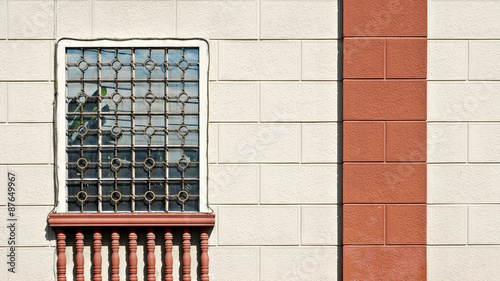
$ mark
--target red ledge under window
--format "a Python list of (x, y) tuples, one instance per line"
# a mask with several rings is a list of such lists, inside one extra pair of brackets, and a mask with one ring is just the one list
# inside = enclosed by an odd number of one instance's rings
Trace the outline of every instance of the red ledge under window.
[(181, 227), (213, 227), (215, 223), (215, 214), (201, 214), (197, 213), (193, 214), (167, 214), (163, 213), (159, 214), (146, 213), (142, 214), (84, 214), (80, 213), (76, 214), (65, 213), (63, 214), (49, 214), (48, 222), (51, 227), (124, 227)]

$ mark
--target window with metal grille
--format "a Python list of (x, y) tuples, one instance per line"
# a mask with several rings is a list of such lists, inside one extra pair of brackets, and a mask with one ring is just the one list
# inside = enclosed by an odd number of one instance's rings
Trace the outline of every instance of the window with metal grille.
[(69, 212), (206, 212), (207, 128), (207, 101), (208, 45), (204, 40), (137, 40), (121, 41), (105, 40), (87, 41), (61, 40), (58, 45), (57, 53), (58, 69), (58, 107), (57, 111), (59, 184), (65, 183), (65, 189), (59, 191), (59, 211)]

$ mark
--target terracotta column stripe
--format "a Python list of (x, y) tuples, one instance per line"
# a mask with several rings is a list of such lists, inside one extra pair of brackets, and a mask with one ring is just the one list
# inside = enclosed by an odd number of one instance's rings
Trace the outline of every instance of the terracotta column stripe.
[(343, 0), (343, 276), (344, 280), (426, 280), (426, 125), (427, 13), (427, 0)]

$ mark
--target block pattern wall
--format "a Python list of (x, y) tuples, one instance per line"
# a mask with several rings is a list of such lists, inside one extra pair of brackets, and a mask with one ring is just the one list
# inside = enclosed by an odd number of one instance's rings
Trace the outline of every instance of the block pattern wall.
[[(240, 13), (253, 16), (246, 21), (233, 21), (227, 27), (209, 18), (220, 14), (219, 7), (207, 4), (214, 1), (185, 1), (202, 14), (210, 7), (207, 22), (210, 26), (213, 50), (210, 95), (209, 203), (216, 212), (216, 227), (210, 239), (211, 277), (215, 280), (337, 280), (337, 246), (338, 172), (337, 138), (338, 134), (338, 54), (337, 1), (285, 1), (263, 0), (259, 1), (237, 1), (239, 6), (222, 15)], [(224, 30), (230, 26), (240, 31), (239, 37), (229, 38)]]
[(500, 22), (497, 16), (500, 12), (500, 1), (448, 1), (430, 0), (429, 5), (428, 93), (428, 205), (428, 280), (498, 280), (500, 276), (498, 265), (500, 261), (500, 152), (499, 148), (500, 130)]
[(401, 1), (367, 0), (343, 0), (343, 9), (343, 163), (343, 280), (425, 280), (426, 276), (426, 123), (427, 5), (426, 0)]
[[(201, 37), (210, 39), (209, 170), (209, 202), (216, 213), (217, 224), (210, 237), (210, 275), (213, 280), (337, 280), (338, 211), (338, 157), (337, 153), (339, 80), (338, 65), (338, 0), (288, 1), (262, 0), (174, 0), (132, 1), (100, 0), (38, 0), (26, 1), (2, 0), (0, 12), (0, 107), (0, 217), (5, 222), (6, 208), (5, 196), (7, 171), (14, 171), (18, 175), (19, 197), (19, 275), (0, 275), (1, 280), (31, 280), (35, 268), (45, 268), (36, 280), (54, 280), (55, 235), (46, 225), (46, 216), (53, 206), (52, 153), (53, 50), (56, 38)], [(6, 239), (0, 241), (1, 261), (6, 258)], [(91, 255), (86, 243), (85, 255)], [(1, 228), (2, 237), (8, 234)]]
[[(54, 17), (55, 1), (0, 1), (0, 60), (3, 64), (0, 68), (0, 217), (3, 226), (0, 230), (0, 279), (9, 281), (28, 280), (54, 280), (53, 261), (55, 250), (55, 234), (47, 227), (46, 218), (54, 203), (52, 122), (53, 84), (53, 61), (52, 52), (55, 34)], [(8, 197), (8, 172), (14, 175), (15, 192)], [(15, 264), (7, 265), (13, 255), (15, 255)], [(15, 230), (7, 228), (8, 223), (15, 223)], [(10, 250), (14, 240), (16, 248), (14, 252)], [(8, 268), (14, 268), (15, 273), (8, 272)], [(15, 209), (7, 203), (15, 203)], [(13, 195), (15, 201), (7, 200)], [(7, 221), (7, 219), (17, 219), (17, 221)], [(12, 217), (10, 211), (15, 211)]]

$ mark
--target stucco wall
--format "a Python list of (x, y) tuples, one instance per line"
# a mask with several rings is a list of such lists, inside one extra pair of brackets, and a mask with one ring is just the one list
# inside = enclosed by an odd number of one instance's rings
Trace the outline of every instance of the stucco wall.
[[(10, 1), (0, 1), (0, 218), (5, 224), (7, 213), (5, 198), (8, 172), (16, 173), (18, 216), (18, 274), (7, 274), (5, 261), (0, 269), (0, 280), (54, 280), (55, 240), (53, 232), (46, 226), (46, 216), (53, 206), (52, 153), (53, 49), (56, 39), (63, 37), (85, 38), (116, 37), (203, 37), (210, 40), (209, 193), (209, 203), (216, 213), (216, 226), (210, 237), (210, 275), (213, 280), (335, 280), (337, 276), (337, 247), (338, 157), (337, 153), (338, 123), (338, 9), (336, 0), (299, 1), (265, 0), (199, 1), (194, 0), (160, 1), (67, 0)], [(0, 253), (4, 261), (7, 253), (7, 228), (1, 227)]]
[(500, 165), (500, 83), (500, 22), (498, 18), (500, 11), (500, 1), (483, 1), (429, 0), (428, 81), (428, 231), (427, 235), (428, 247), (428, 280), (498, 280), (500, 273), (498, 265), (500, 261)]

